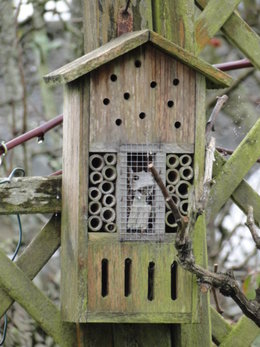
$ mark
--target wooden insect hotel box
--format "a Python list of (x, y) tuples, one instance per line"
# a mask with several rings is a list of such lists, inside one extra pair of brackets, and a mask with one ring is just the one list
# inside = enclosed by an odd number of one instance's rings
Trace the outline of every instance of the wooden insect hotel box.
[[(199, 297), (194, 278), (177, 265), (174, 241), (177, 225), (160, 191), (148, 169), (148, 164), (152, 161), (183, 216), (187, 214), (189, 189), (193, 184), (198, 194), (201, 187), (204, 167), (205, 99), (206, 82), (212, 87), (227, 87), (230, 83), (230, 77), (183, 49), (151, 31), (144, 30), (123, 35), (46, 76), (45, 80), (50, 83), (61, 83), (65, 84), (62, 195), (62, 269), (61, 294), (63, 319), (72, 322), (190, 323), (196, 320), (196, 309)], [(204, 244), (203, 236), (194, 234), (194, 238), (202, 238), (195, 242)]]

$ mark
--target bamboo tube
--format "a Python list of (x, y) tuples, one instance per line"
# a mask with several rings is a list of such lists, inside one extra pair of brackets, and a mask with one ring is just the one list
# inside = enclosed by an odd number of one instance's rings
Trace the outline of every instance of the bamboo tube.
[(166, 172), (166, 179), (167, 183), (169, 183), (171, 185), (175, 185), (179, 182), (180, 178), (180, 176), (179, 172), (175, 169), (168, 169)]
[(166, 161), (167, 167), (172, 169), (178, 167), (178, 166), (180, 162), (179, 157), (175, 154), (171, 154), (167, 155)]
[(111, 207), (115, 206), (116, 202), (116, 199), (114, 195), (110, 194), (105, 194), (103, 197), (102, 201), (103, 205), (107, 207)]
[(102, 172), (97, 171), (93, 171), (90, 175), (90, 182), (94, 185), (101, 183), (103, 181), (103, 177), (101, 173)]
[(92, 231), (100, 231), (102, 226), (102, 221), (101, 217), (97, 216), (91, 216), (90, 218), (89, 216), (88, 223), (89, 229)]
[(98, 187), (102, 194), (110, 194), (114, 192), (114, 184), (112, 182), (106, 181), (104, 181), (100, 183)]
[(96, 187), (91, 187), (91, 189), (90, 187), (88, 191), (89, 193), (89, 198), (94, 201), (96, 201), (100, 200), (100, 199), (102, 195), (101, 190)]
[(188, 181), (180, 180), (176, 187), (176, 192), (177, 196), (178, 196), (182, 199), (188, 198), (189, 189), (191, 185)]
[(192, 159), (191, 155), (185, 154), (181, 156), (180, 159), (180, 165), (183, 166), (188, 166), (192, 163)]
[(105, 230), (110, 233), (114, 233), (116, 230), (116, 224), (114, 223), (109, 223), (105, 225)]
[(104, 158), (106, 165), (115, 165), (117, 161), (117, 157), (115, 153), (106, 153), (104, 156)]
[(106, 223), (110, 223), (114, 221), (115, 219), (115, 210), (109, 207), (103, 207), (101, 211), (101, 219)]
[(104, 166), (102, 170), (102, 174), (105, 180), (109, 181), (113, 181), (115, 180), (117, 176), (117, 172), (115, 167), (113, 166), (105, 165), (107, 166)]
[(169, 193), (170, 194), (174, 193), (175, 189), (175, 186), (171, 184), (170, 184), (166, 186), (166, 188)]
[(168, 227), (172, 228), (176, 228), (178, 226), (176, 222), (172, 212), (170, 211), (169, 210), (166, 214), (165, 218), (165, 222)]
[(104, 160), (102, 156), (98, 154), (92, 154), (89, 159), (89, 166), (91, 170), (96, 171), (101, 171), (104, 166)]
[(180, 175), (181, 179), (187, 180), (191, 180), (192, 179), (194, 174), (193, 171), (192, 167), (190, 166), (183, 166), (185, 167), (181, 167), (179, 173), (180, 171)]
[(187, 215), (188, 213), (188, 201), (187, 199), (182, 201), (181, 201), (180, 205), (179, 209), (180, 207), (180, 211), (182, 215)]
[(101, 212), (102, 206), (100, 202), (98, 201), (91, 201), (89, 204), (89, 213), (93, 215), (97, 215)]

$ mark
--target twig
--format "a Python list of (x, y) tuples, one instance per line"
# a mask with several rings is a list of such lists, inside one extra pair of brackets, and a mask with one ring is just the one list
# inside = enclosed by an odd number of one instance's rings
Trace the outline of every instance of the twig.
[[(219, 303), (217, 293), (215, 288), (213, 286), (212, 291), (216, 307), (217, 312), (221, 314), (224, 312), (220, 306)], [(214, 273), (217, 273), (218, 268), (218, 264), (214, 264)]]
[(257, 233), (257, 229), (255, 224), (254, 222), (253, 211), (253, 207), (251, 206), (248, 207), (248, 212), (246, 225), (251, 233), (253, 239), (258, 250), (259, 248), (260, 250), (260, 238)]
[[(250, 69), (244, 72), (237, 78), (236, 79), (232, 85), (224, 91), (226, 95), (228, 95), (232, 92), (239, 86), (240, 86), (242, 82), (246, 80), (247, 78), (253, 74), (255, 70), (254, 69)], [(215, 105), (216, 95), (212, 97), (207, 101), (206, 107), (207, 109), (212, 107)]]
[(149, 163), (148, 168), (151, 172), (162, 193), (164, 197), (166, 202), (168, 203), (170, 207), (176, 222), (180, 228), (184, 224), (183, 219), (177, 206), (172, 199), (167, 190), (162, 180), (154, 166), (153, 163)]
[(214, 125), (216, 121), (216, 119), (221, 109), (225, 103), (228, 99), (228, 96), (226, 95), (224, 95), (220, 97), (217, 97), (217, 102), (211, 114), (206, 126), (206, 139), (208, 139), (210, 132), (214, 129)]
[[(234, 151), (234, 150), (229, 149), (218, 146), (216, 148), (218, 152), (222, 153), (224, 156), (228, 155), (232, 155)], [(260, 157), (256, 162), (260, 163)]]
[[(203, 292), (207, 292), (209, 288), (218, 288), (222, 295), (231, 297), (241, 309), (246, 316), (251, 319), (260, 327), (260, 287), (256, 292), (256, 296), (255, 300), (248, 300), (241, 290), (239, 285), (235, 279), (232, 272), (230, 271), (226, 273), (214, 273), (196, 264), (193, 252), (192, 245), (191, 232), (194, 228), (199, 211), (197, 207), (196, 208), (195, 194), (193, 194), (193, 198), (190, 202), (191, 207), (187, 224), (183, 223), (178, 227), (175, 240), (175, 247), (177, 251), (177, 257), (180, 264), (184, 269), (196, 275)], [(148, 166), (161, 190), (165, 193), (164, 189), (165, 187), (163, 183), (160, 179), (160, 177), (152, 163)]]
[(130, 5), (131, 0), (127, 0), (126, 6), (123, 12), (126, 16), (128, 13), (128, 9)]

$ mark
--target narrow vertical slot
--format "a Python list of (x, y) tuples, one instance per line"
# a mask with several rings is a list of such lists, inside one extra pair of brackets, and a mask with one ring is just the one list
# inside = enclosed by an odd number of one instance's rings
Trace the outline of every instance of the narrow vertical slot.
[(153, 262), (149, 262), (148, 271), (148, 297), (147, 295), (148, 300), (152, 301), (154, 298), (154, 281), (155, 263)]
[(109, 285), (108, 284), (108, 260), (106, 259), (102, 259), (101, 266), (101, 293), (102, 297), (106, 297), (108, 294)]
[(175, 260), (171, 265), (171, 298), (172, 300), (176, 300), (177, 298), (177, 263)]
[(131, 294), (132, 278), (132, 260), (130, 258), (126, 258), (128, 259), (125, 259), (125, 289), (125, 297), (127, 297)]

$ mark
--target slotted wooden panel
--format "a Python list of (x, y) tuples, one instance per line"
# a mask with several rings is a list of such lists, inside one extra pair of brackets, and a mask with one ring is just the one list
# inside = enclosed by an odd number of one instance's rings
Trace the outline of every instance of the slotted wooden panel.
[[(118, 144), (125, 143), (134, 143), (138, 144), (147, 143), (167, 143), (176, 144), (190, 149), (194, 143), (195, 77), (194, 71), (155, 48), (149, 43), (92, 72), (91, 77), (90, 145), (100, 145), (117, 149)], [(173, 84), (173, 79), (180, 80), (178, 85)], [(124, 98), (124, 93), (129, 93), (129, 100)], [(145, 118), (141, 120), (139, 116), (143, 111)], [(174, 102), (173, 108), (168, 106), (168, 102)], [(111, 80), (112, 74), (117, 77), (116, 81)], [(141, 67), (136, 67), (136, 61), (141, 63)], [(152, 82), (156, 82), (156, 88), (151, 87)], [(176, 129), (176, 122), (180, 122), (180, 127)], [(106, 98), (108, 103), (104, 105)], [(120, 125), (115, 124), (121, 121)]]
[[(175, 258), (176, 252), (172, 243), (152, 243), (148, 242), (136, 243), (127, 243), (96, 241), (89, 241), (88, 250), (88, 303), (87, 322), (103, 322), (107, 321), (122, 322), (191, 322), (191, 309), (192, 305), (191, 298), (192, 278), (190, 274), (178, 267), (177, 284), (177, 299), (172, 301), (171, 294), (171, 266)], [(104, 298), (101, 294), (102, 280), (102, 274), (101, 265), (102, 259), (108, 259), (108, 293)], [(153, 300), (148, 300), (148, 267), (150, 262), (154, 262), (155, 266), (154, 271), (154, 296)], [(125, 259), (132, 259), (130, 295), (126, 297), (124, 289), (125, 287)]]

